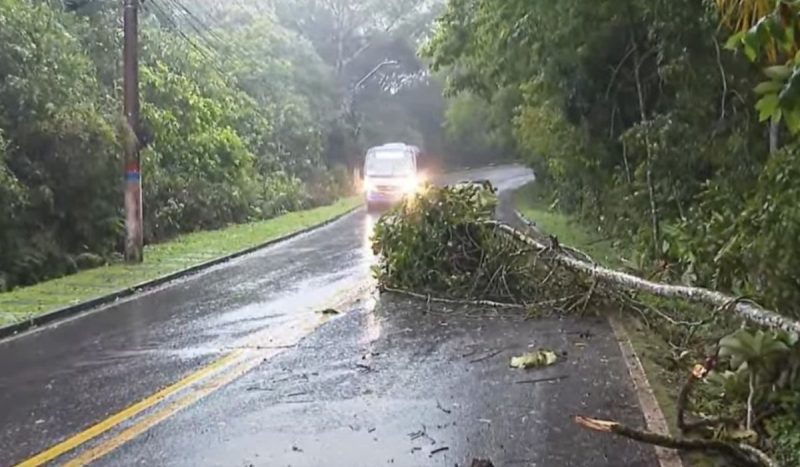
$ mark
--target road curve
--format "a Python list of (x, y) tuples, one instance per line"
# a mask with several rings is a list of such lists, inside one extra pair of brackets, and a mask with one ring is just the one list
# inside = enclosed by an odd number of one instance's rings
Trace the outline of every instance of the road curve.
[[(0, 465), (12, 465), (42, 454), (27, 465), (68, 462), (113, 465), (291, 465), (295, 466), (462, 465), (469, 456), (492, 456), (497, 465), (653, 465), (652, 451), (627, 443), (576, 432), (564, 415), (579, 410), (640, 424), (641, 416), (612, 335), (604, 321), (541, 321), (535, 325), (512, 317), (472, 318), (421, 313), (414, 304), (383, 298), (377, 301), (365, 289), (373, 260), (367, 239), (375, 218), (360, 210), (331, 225), (116, 304), (0, 342)], [(522, 351), (533, 343), (572, 352), (577, 336), (592, 335), (591, 351), (554, 370), (569, 373), (564, 385), (515, 384), (519, 377), (505, 365), (509, 352)], [(447, 181), (486, 178), (505, 191), (532, 180), (529, 170), (512, 166), (456, 173)], [(348, 313), (333, 319), (316, 312), (334, 303), (353, 303)]]

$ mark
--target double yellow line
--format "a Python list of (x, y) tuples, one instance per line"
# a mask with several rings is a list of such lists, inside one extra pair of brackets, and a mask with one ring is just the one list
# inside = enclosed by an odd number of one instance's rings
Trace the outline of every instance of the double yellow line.
[(235, 359), (241, 355), (241, 351), (233, 351), (167, 387), (118, 412), (113, 415), (66, 440), (20, 463), (17, 467), (31, 467), (43, 465), (114, 428), (121, 423), (134, 417), (180, 391), (203, 379), (207, 376), (230, 365)]
[[(232, 351), (165, 388), (118, 412), (63, 441), (20, 463), (15, 467), (38, 467), (54, 460), (76, 449), (113, 429), (119, 425), (136, 417), (181, 392), (188, 392), (175, 401), (144, 416), (127, 428), (62, 464), (70, 467), (86, 465), (104, 456), (163, 421), (246, 374), (264, 361), (264, 351), (253, 353), (242, 349), (258, 345), (269, 333), (277, 331), (267, 329), (247, 337)], [(265, 350), (270, 358), (279, 353), (281, 349), (295, 344), (330, 318), (318, 314), (308, 313), (316, 318), (297, 326), (292, 324), (289, 329), (281, 328), (278, 339), (285, 346), (273, 346)], [(366, 292), (371, 285), (369, 281), (359, 281), (358, 285), (335, 294), (324, 302), (331, 304), (327, 308), (336, 308), (352, 302), (358, 295)], [(287, 338), (293, 342), (281, 341)], [(201, 386), (197, 384), (207, 379)]]

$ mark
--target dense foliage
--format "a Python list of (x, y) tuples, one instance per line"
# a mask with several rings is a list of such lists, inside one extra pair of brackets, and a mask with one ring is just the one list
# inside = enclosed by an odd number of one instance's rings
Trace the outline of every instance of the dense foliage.
[(422, 192), (410, 198), (382, 217), (373, 230), (373, 250), (381, 259), (375, 270), (379, 283), (388, 287), (451, 296), (461, 296), (499, 299), (485, 294), (489, 279), (485, 273), (493, 268), (488, 264), (484, 265), (483, 256), (496, 267), (502, 266), (506, 259), (505, 255), (488, 255), (484, 253), (493, 245), (491, 230), (480, 225), (480, 221), (490, 219), (497, 204), (497, 197), (491, 189), (476, 184), (466, 184), (440, 188), (427, 185)]
[[(539, 182), (552, 190), (554, 206), (586, 218), (602, 235), (615, 239), (623, 251), (634, 252), (637, 266), (665, 280), (713, 288), (754, 299), (791, 317), (800, 317), (800, 276), (795, 269), (800, 259), (800, 145), (795, 136), (800, 126), (800, 57), (798, 53), (799, 2), (779, 0), (601, 0), (597, 1), (451, 0), (424, 52), (436, 69), (449, 75), (448, 90), (494, 102), (511, 89), (519, 96), (504, 116), (511, 123), (517, 151), (537, 170)], [(775, 437), (765, 440), (789, 466), (797, 463), (797, 402), (796, 342), (759, 331), (743, 331), (719, 342), (721, 327), (712, 319), (703, 322), (701, 341), (724, 347), (718, 374), (726, 376), (707, 402), (723, 394), (734, 417), (741, 417), (744, 404), (766, 418), (758, 432)], [(697, 340), (696, 328), (668, 324), (665, 329), (682, 328), (681, 340), (672, 342), (680, 349)], [(705, 413), (723, 411), (721, 402)], [(685, 319), (697, 319), (694, 310)], [(751, 357), (750, 366), (740, 364)]]
[[(441, 146), (442, 87), (425, 73), (414, 51), (437, 10), (427, 2), (410, 0), (388, 4), (366, 0), (347, 1), (346, 10), (312, 1), (329, 16), (310, 8), (286, 8), (287, 2), (253, 2), (154, 0), (143, 2), (140, 24), (140, 71), (143, 133), (151, 141), (142, 152), (145, 241), (154, 242), (179, 233), (274, 216), (283, 212), (326, 203), (350, 191), (350, 176), (366, 146), (393, 140), (409, 140), (420, 145)], [(0, 290), (56, 276), (117, 257), (122, 235), (121, 153), (136, 138), (121, 118), (121, 2), (106, 0), (44, 1), (0, 0)], [(367, 73), (385, 60), (395, 64)], [(334, 37), (342, 47), (329, 47)]]
[(576, 276), (549, 264), (545, 255), (537, 255), (530, 249), (491, 223), (498, 201), (496, 194), (489, 182), (477, 183), (464, 183), (443, 187), (427, 186), (419, 193), (409, 198), (382, 217), (375, 226), (372, 239), (373, 250), (380, 260), (373, 270), (382, 288), (448, 298), (485, 300), (540, 309), (544, 304), (565, 303), (571, 298), (576, 286), (585, 285), (589, 281), (577, 282)]
[[(593, 220), (601, 231), (638, 253), (638, 265), (658, 264), (672, 279), (715, 287), (752, 297), (789, 315), (800, 316), (800, 276), (792, 265), (800, 261), (797, 208), (800, 202), (797, 143), (786, 129), (797, 125), (789, 108), (795, 104), (794, 31), (798, 20), (796, 6), (783, 2), (770, 21), (759, 21), (761, 11), (771, 14), (778, 2), (675, 0), (624, 0), (537, 2), (517, 0), (451, 0), (425, 50), (436, 69), (447, 70), (450, 92), (465, 92), (493, 100), (513, 89), (521, 96), (505, 115), (512, 126), (518, 151), (536, 168), (540, 180), (552, 188), (557, 206)], [(783, 69), (767, 68), (768, 85), (759, 67), (752, 65), (748, 57), (765, 66), (790, 61)], [(763, 120), (779, 120), (782, 115), (788, 126), (766, 125)], [(725, 48), (742, 44), (742, 55)], [(743, 29), (741, 35), (727, 25)], [(724, 8), (719, 16), (714, 5)]]

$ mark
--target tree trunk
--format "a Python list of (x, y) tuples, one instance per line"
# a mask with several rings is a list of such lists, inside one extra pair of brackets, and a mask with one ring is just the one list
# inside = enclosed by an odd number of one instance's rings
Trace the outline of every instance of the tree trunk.
[[(652, 172), (653, 158), (650, 138), (646, 128), (644, 135), (646, 150), (646, 182), (648, 191), (653, 249), (654, 258), (658, 258), (662, 256), (660, 241), (660, 231)], [(640, 73), (640, 69), (643, 63), (643, 59), (640, 54), (635, 38), (632, 33), (631, 41), (633, 45), (634, 63), (634, 74), (640, 113), (640, 124), (647, 122), (647, 113)]]
[(759, 325), (774, 329), (778, 329), (800, 336), (800, 322), (792, 320), (773, 311), (766, 309), (751, 301), (739, 299), (720, 292), (698, 287), (672, 285), (654, 282), (626, 273), (610, 269), (578, 259), (565, 253), (563, 250), (550, 247), (543, 244), (508, 225), (497, 221), (487, 221), (485, 224), (492, 225), (516, 239), (543, 253), (547, 252), (547, 259), (558, 263), (571, 270), (585, 274), (598, 281), (623, 289), (636, 292), (644, 292), (657, 296), (670, 299), (682, 299), (689, 302), (708, 305), (722, 311), (732, 311), (744, 319)]
[(780, 129), (779, 122), (774, 118), (770, 119), (769, 132), (769, 149), (771, 155), (778, 151), (780, 144)]

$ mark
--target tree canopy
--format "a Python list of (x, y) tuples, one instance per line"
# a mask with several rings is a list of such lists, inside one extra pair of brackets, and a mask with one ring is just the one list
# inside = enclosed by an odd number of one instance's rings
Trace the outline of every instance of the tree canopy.
[[(800, 284), (791, 264), (800, 260), (797, 224), (797, 143), (788, 131), (779, 131), (780, 140), (770, 156), (769, 129), (762, 121), (773, 118), (782, 84), (756, 86), (763, 80), (761, 70), (748, 61), (782, 38), (776, 58), (764, 57), (763, 65), (790, 62), (786, 69), (766, 71), (790, 86), (795, 49), (785, 32), (797, 25), (796, 7), (784, 1), (716, 2), (713, 6), (697, 0), (623, 0), (536, 2), (517, 0), (451, 0), (424, 50), (434, 69), (448, 74), (448, 91), (476, 96), (491, 102), (510, 88), (520, 97), (504, 114), (512, 124), (516, 148), (537, 170), (540, 180), (551, 185), (557, 204), (593, 220), (601, 231), (624, 242), (640, 253), (639, 264), (652, 260), (664, 262), (679, 280), (711, 285), (756, 298), (797, 316)], [(759, 95), (769, 88), (775, 97), (766, 101)], [(792, 90), (779, 100), (790, 107)], [(793, 126), (787, 106), (781, 115)]]
[[(148, 0), (142, 3), (140, 17), (142, 126), (152, 140), (142, 154), (146, 242), (153, 242), (184, 232), (273, 216), (285, 211), (327, 203), (350, 190), (349, 170), (359, 164), (365, 147), (401, 138), (441, 147), (443, 110), (439, 82), (430, 78), (415, 51), (435, 16), (435, 6), (425, 1), (310, 1), (301, 8), (284, 1)], [(121, 152), (133, 137), (121, 118), (121, 11), (117, 0), (50, 0), (43, 2), (0, 0), (0, 285), (0, 289), (27, 284), (76, 270), (79, 256), (93, 255), (101, 261), (114, 261), (122, 238)]]

